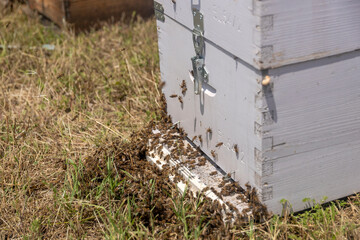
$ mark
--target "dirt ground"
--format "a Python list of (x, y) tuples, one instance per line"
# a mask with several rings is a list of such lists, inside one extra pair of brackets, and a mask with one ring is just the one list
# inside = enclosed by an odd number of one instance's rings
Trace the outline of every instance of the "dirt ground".
[[(0, 239), (204, 239), (359, 239), (360, 200), (358, 195), (323, 206), (317, 204), (309, 211), (295, 215), (268, 217), (261, 211), (244, 221), (232, 225), (223, 220), (219, 206), (204, 197), (194, 197), (190, 194), (180, 194), (168, 178), (169, 171), (160, 171), (146, 160), (151, 127), (155, 124), (168, 125), (169, 121), (164, 114), (161, 95), (155, 20), (136, 19), (125, 23), (104, 24), (102, 28), (75, 35), (71, 30), (60, 30), (50, 24), (44, 26), (41, 17), (27, 18), (16, 3), (12, 8), (0, 10)], [(44, 48), (44, 44), (50, 44), (53, 48)], [(251, 188), (244, 190), (251, 194)]]

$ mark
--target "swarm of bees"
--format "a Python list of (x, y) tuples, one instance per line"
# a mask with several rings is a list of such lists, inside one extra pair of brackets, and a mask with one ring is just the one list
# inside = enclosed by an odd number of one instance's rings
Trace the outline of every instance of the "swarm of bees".
[[(199, 146), (195, 147), (195, 149), (189, 144), (185, 145), (183, 140), (187, 135), (183, 129), (175, 127), (171, 122), (171, 116), (167, 115), (166, 110), (166, 101), (163, 94), (161, 101), (165, 107), (162, 109), (163, 121), (160, 125), (152, 125), (152, 129), (157, 129), (158, 131), (152, 132), (149, 137), (151, 140), (147, 152), (151, 157), (159, 156), (167, 163), (162, 166), (164, 171), (175, 176), (175, 182), (183, 181), (185, 182), (181, 175), (177, 174), (177, 170), (182, 166), (185, 166), (190, 169), (194, 169), (207, 163), (206, 158), (202, 156)], [(211, 191), (219, 197), (219, 199), (223, 199), (228, 196), (234, 196), (234, 199), (244, 202), (249, 202), (249, 209), (245, 209), (243, 213), (239, 213), (236, 207), (235, 207), (229, 202), (227, 202), (228, 209), (236, 213), (230, 214), (224, 205), (222, 206), (217, 202), (211, 204), (212, 208), (208, 211), (215, 211), (219, 212), (219, 220), (223, 220), (220, 213), (225, 212), (228, 220), (234, 219), (238, 213), (238, 219), (248, 219), (249, 212), (256, 213), (258, 217), (266, 215), (266, 208), (261, 204), (256, 192), (256, 190), (247, 185), (245, 190), (236, 182), (232, 181), (230, 175), (229, 177), (225, 176), (224, 180), (215, 188), (211, 187)], [(175, 167), (171, 167), (170, 163), (171, 159), (184, 159)], [(191, 138), (192, 142), (199, 140), (200, 144), (203, 144), (203, 138), (200, 134)], [(174, 94), (169, 97), (172, 98), (178, 98), (181, 104), (183, 101), (182, 97)], [(186, 84), (184, 80), (181, 85), (184, 95), (186, 92)], [(233, 145), (233, 149), (237, 155), (239, 151), (237, 143)], [(165, 145), (170, 152), (170, 154), (164, 154), (162, 150)], [(215, 160), (217, 157), (215, 150), (211, 150), (211, 155)], [(214, 133), (210, 127), (205, 130), (208, 135)], [(218, 175), (218, 171), (213, 171), (208, 175), (213, 176)], [(215, 147), (220, 148), (223, 144), (223, 142), (218, 142)]]
[[(163, 158), (161, 162), (162, 166), (162, 172), (157, 179), (158, 183), (166, 185), (162, 181), (167, 182), (163, 178), (170, 175), (174, 176), (174, 182), (185, 181), (178, 172), (179, 166), (186, 166), (189, 168), (199, 169), (198, 165), (204, 163), (208, 164), (206, 160), (199, 151), (200, 147), (193, 147), (189, 144), (184, 144), (184, 138), (187, 136), (184, 130), (173, 125), (170, 117), (166, 111), (166, 103), (164, 95), (161, 95), (161, 102), (164, 107), (160, 111), (162, 118), (162, 122), (158, 125), (154, 123), (149, 123), (149, 129), (155, 129), (159, 131), (151, 131), (141, 136), (140, 141), (135, 143), (131, 150), (135, 152), (144, 151), (143, 156), (146, 151), (149, 156), (158, 157), (161, 153)], [(210, 188), (212, 192), (227, 204), (222, 204), (218, 201), (213, 201), (205, 196), (202, 207), (203, 213), (211, 217), (211, 221), (219, 223), (221, 233), (225, 233), (231, 231), (227, 222), (235, 224), (240, 224), (249, 221), (249, 216), (256, 221), (263, 219), (266, 214), (266, 209), (260, 202), (255, 190), (248, 183), (244, 190), (235, 182), (228, 178), (224, 178), (220, 185)], [(156, 176), (156, 170), (151, 168), (145, 169), (139, 166), (137, 171), (144, 171), (144, 175), (149, 173), (149, 176)], [(235, 206), (239, 201), (248, 203), (249, 207), (239, 212)], [(180, 159), (182, 162), (174, 167), (169, 163), (174, 159)], [(217, 176), (213, 171), (211, 174), (216, 179), (220, 179), (219, 172)], [(218, 158), (214, 148), (212, 151), (213, 158)], [(163, 152), (163, 146), (166, 146), (170, 153)], [(134, 175), (136, 169), (129, 168)], [(207, 192), (209, 188), (205, 188), (202, 192)], [(144, 141), (150, 144), (139, 144)], [(211, 134), (211, 129), (205, 132)], [(217, 238), (206, 236), (210, 239)], [(126, 147), (123, 151), (128, 151)], [(120, 156), (124, 160), (124, 156)], [(223, 196), (226, 195), (230, 194), (230, 196)], [(198, 140), (199, 134), (196, 138)], [(234, 144), (234, 151), (236, 152)]]
[(231, 194), (235, 194), (236, 192), (236, 188), (233, 183), (229, 183), (231, 184), (227, 184), (222, 188), (221, 193), (224, 196), (230, 196)]

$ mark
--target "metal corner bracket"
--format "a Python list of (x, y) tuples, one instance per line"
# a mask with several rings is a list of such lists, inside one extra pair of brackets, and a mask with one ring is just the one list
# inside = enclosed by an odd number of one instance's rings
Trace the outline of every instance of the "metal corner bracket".
[(165, 22), (165, 18), (164, 9), (162, 5), (163, 4), (157, 3), (159, 2), (154, 1), (154, 7), (155, 15), (156, 19), (162, 22)]

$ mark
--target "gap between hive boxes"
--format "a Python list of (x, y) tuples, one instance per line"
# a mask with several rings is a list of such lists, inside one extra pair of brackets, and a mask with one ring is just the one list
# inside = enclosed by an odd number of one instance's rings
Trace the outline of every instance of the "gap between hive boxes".
[[(176, 184), (177, 188), (183, 193), (188, 189), (196, 196), (201, 197), (200, 193), (223, 206), (224, 217), (229, 216), (229, 212), (233, 216), (231, 220), (235, 220), (235, 217), (241, 215), (246, 215), (250, 216), (252, 213), (246, 199), (245, 195), (239, 193), (233, 192), (224, 195), (218, 194), (224, 191), (223, 186), (227, 184), (234, 184), (233, 180), (218, 167), (214, 166), (206, 157), (206, 156), (192, 145), (188, 139), (181, 138), (179, 134), (174, 131), (172, 133), (168, 130), (161, 130), (157, 129), (153, 130), (154, 138), (149, 140), (149, 146), (153, 145), (150, 149), (147, 155), (147, 160), (153, 163), (161, 170), (166, 166), (174, 169), (184, 179), (177, 179), (175, 174), (170, 174), (169, 179)], [(191, 149), (192, 152), (197, 151), (198, 155), (197, 157), (189, 156), (185, 153), (180, 153), (180, 156), (173, 156), (172, 151), (180, 146), (180, 145), (187, 149)], [(170, 146), (166, 143), (166, 139), (165, 135), (169, 136), (169, 133), (173, 135), (176, 146)], [(201, 164), (194, 164), (200, 160)], [(190, 167), (186, 166), (190, 161)]]

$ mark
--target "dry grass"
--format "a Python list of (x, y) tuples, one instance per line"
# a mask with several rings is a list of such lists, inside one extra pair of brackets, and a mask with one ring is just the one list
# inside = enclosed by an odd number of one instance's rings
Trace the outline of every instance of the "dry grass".
[[(126, 24), (105, 25), (100, 30), (76, 36), (68, 31), (61, 32), (52, 27), (45, 27), (39, 24), (39, 19), (27, 19), (16, 7), (13, 12), (0, 13), (0, 46), (17, 45), (14, 49), (0, 48), (0, 235), (0, 239), (68, 238), (73, 239), (92, 238), (159, 238), (166, 235), (156, 227), (143, 223), (142, 219), (133, 217), (140, 203), (117, 193), (130, 188), (121, 187), (123, 182), (134, 176), (114, 174), (114, 152), (106, 150), (109, 146), (129, 143), (131, 132), (139, 129), (148, 122), (159, 117), (157, 113), (159, 94), (157, 87), (159, 80), (156, 27), (153, 20), (139, 20)], [(313, 211), (284, 218), (274, 217), (264, 224), (250, 224), (231, 231), (251, 239), (259, 238), (268, 239), (359, 239), (360, 200), (357, 195), (350, 199), (330, 204), (326, 207), (315, 206)], [(189, 239), (198, 238), (207, 226), (201, 218), (193, 218), (191, 226), (185, 226), (197, 211), (198, 203), (194, 200), (177, 197), (169, 192), (169, 200), (175, 213), (182, 209), (181, 214), (173, 216), (172, 230), (176, 229)], [(96, 152), (101, 153), (106, 163), (100, 171), (102, 177), (86, 179), (87, 166), (83, 164)], [(55, 44), (55, 51), (42, 49), (41, 44)], [(150, 196), (154, 189), (144, 186), (144, 192)], [(84, 186), (91, 186), (87, 191)]]
[[(54, 192), (55, 188), (62, 197), (71, 166), (70, 162), (76, 162), (93, 151), (95, 147), (100, 146), (119, 138), (126, 140), (131, 132), (157, 116), (154, 110), (158, 108), (156, 101), (159, 94), (156, 87), (158, 80), (158, 65), (155, 28), (153, 21), (137, 21), (129, 25), (119, 24), (111, 26), (104, 26), (101, 30), (75, 36), (69, 32), (60, 32), (51, 27), (45, 27), (39, 24), (39, 19), (28, 19), (16, 9), (14, 13), (0, 15), (0, 45), (21, 46), (19, 49), (0, 49), (0, 158), (0, 232), (10, 232), (12, 237), (30, 236), (37, 224), (52, 225), (54, 237), (57, 233), (56, 225), (65, 219), (59, 219)], [(55, 51), (49, 51), (41, 49), (41, 44), (55, 44)], [(70, 235), (72, 226), (69, 221), (69, 229), (58, 229)]]

